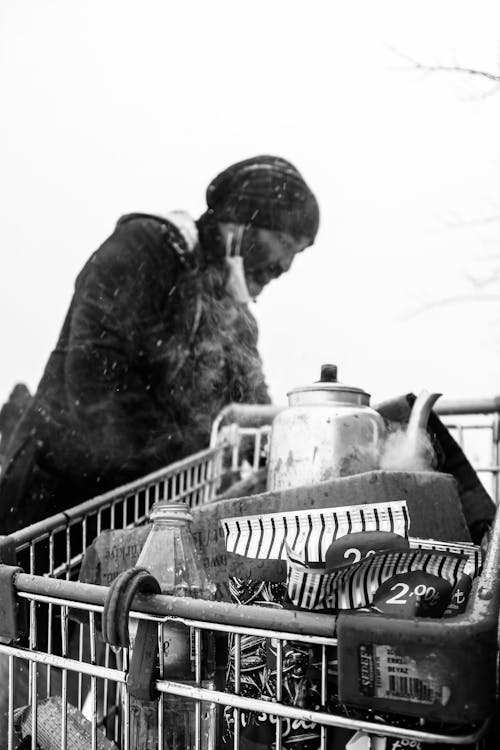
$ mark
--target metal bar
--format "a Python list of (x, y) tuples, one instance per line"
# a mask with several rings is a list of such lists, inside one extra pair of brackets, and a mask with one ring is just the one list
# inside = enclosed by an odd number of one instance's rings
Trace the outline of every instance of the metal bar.
[[(158, 747), (163, 749), (164, 737), (164, 721), (165, 697), (163, 693), (161, 693), (158, 703)], [(163, 633), (163, 626), (159, 622), (157, 632), (159, 663), (159, 669), (160, 679), (163, 679), (164, 675), (164, 662), (162, 657), (164, 652), (163, 649), (164, 642)]]
[[(276, 641), (276, 699), (279, 704), (282, 700), (283, 674), (283, 641), (280, 639)], [(278, 716), (276, 724), (276, 750), (282, 750), (282, 718)]]
[(55, 542), (54, 541), (54, 535), (52, 532), (49, 536), (49, 567), (48, 571), (49, 575), (53, 577), (54, 565), (55, 565), (54, 554), (55, 554), (54, 549)]
[(87, 547), (86, 535), (87, 531), (86, 522), (86, 518), (84, 515), (81, 519), (80, 538), (80, 545), (81, 553), (83, 554)]
[[(96, 680), (95, 676), (91, 676), (91, 706), (92, 710), (91, 729), (91, 734), (92, 750), (97, 750), (97, 703)], [(96, 664), (96, 655), (95, 640), (96, 636), (95, 625), (95, 614), (90, 611), (89, 618), (90, 657), (91, 666)]]
[(285, 408), (285, 405), (267, 404), (244, 404), (232, 403), (222, 409), (213, 422), (210, 441), (210, 446), (215, 446), (217, 443), (218, 432), (223, 422), (228, 424), (232, 422), (242, 426), (249, 426), (258, 427), (271, 424), (276, 415)]
[(83, 553), (79, 553), (67, 561), (62, 563), (54, 569), (51, 577), (56, 578), (66, 574), (72, 570), (76, 569), (81, 563), (83, 559)]
[[(445, 417), (443, 421), (448, 430), (455, 430), (464, 429), (465, 431), (472, 430), (482, 431), (485, 430), (491, 430), (492, 426), (492, 421), (482, 422), (481, 423), (477, 422), (471, 423), (473, 422), (462, 423), (464, 422), (453, 422)], [(495, 416), (494, 414), (492, 415), (483, 415), (486, 417), (490, 417), (493, 421)]]
[(74, 672), (81, 672), (87, 675), (103, 679), (107, 679), (122, 683), (126, 683), (126, 672), (121, 670), (94, 665), (64, 656), (50, 655), (44, 652), (32, 650), (0, 643), (0, 652), (35, 663), (40, 663), (46, 665), (50, 663), (53, 667)]
[[(184, 683), (179, 683), (166, 680), (158, 680), (155, 685), (159, 691), (184, 697), (194, 700), (205, 700), (232, 707), (237, 711), (243, 709), (254, 712), (270, 714), (279, 717), (300, 720), (348, 729), (361, 731), (382, 736), (403, 738), (435, 743), (440, 742), (447, 744), (471, 744), (478, 740), (484, 733), (488, 725), (488, 720), (482, 723), (479, 728), (462, 735), (458, 734), (443, 734), (432, 731), (417, 730), (374, 722), (359, 720), (328, 713), (309, 710), (299, 707), (290, 706), (266, 700), (248, 698), (240, 695), (235, 690), (235, 694), (195, 687)], [(235, 656), (235, 684), (237, 671), (237, 650)]]
[[(63, 667), (62, 674), (62, 682), (61, 697), (62, 705), (61, 728), (61, 746), (62, 750), (67, 750), (67, 706), (68, 702), (67, 693), (67, 670)], [(62, 652), (63, 658), (67, 656), (68, 636), (68, 607), (61, 607), (61, 625), (62, 647)]]
[[(499, 414), (496, 414), (492, 426), (492, 440), (493, 444), (492, 449), (492, 461), (496, 469), (500, 463), (500, 418)], [(500, 501), (500, 475), (497, 470), (493, 477), (493, 484), (494, 498), (498, 505)]]
[(66, 529), (66, 572), (65, 574), (68, 581), (70, 577), (71, 549), (70, 530), (69, 524)]
[(255, 439), (254, 448), (253, 463), (253, 467), (254, 471), (258, 470), (260, 461), (261, 443), (261, 439), (262, 437), (260, 432), (257, 432)]
[[(328, 665), (327, 652), (327, 647), (322, 645), (321, 650), (321, 687), (320, 691), (321, 699), (321, 706), (326, 706), (327, 696)], [(321, 750), (326, 750), (327, 732), (325, 725), (321, 725), (320, 733), (321, 739)]]
[(213, 475), (214, 461), (207, 461), (206, 466), (206, 470), (205, 487), (203, 497), (203, 502), (207, 503), (212, 499), (213, 495)]
[[(140, 613), (162, 616), (173, 616), (198, 623), (202, 627), (208, 627), (207, 623), (211, 623), (225, 625), (229, 630), (233, 626), (240, 626), (247, 631), (257, 628), (269, 631), (292, 633), (296, 636), (317, 636), (326, 638), (332, 644), (337, 620), (336, 616), (331, 615), (289, 610), (277, 610), (251, 605), (243, 607), (230, 603), (163, 595), (138, 595), (134, 598), (133, 609)], [(19, 573), (15, 581), (17, 592), (36, 595), (37, 599), (40, 595), (68, 601), (74, 606), (81, 602), (103, 606), (109, 587), (69, 581), (52, 579), (41, 576)]]
[[(253, 627), (241, 626), (225, 623), (201, 621), (172, 614), (154, 614), (132, 609), (130, 615), (138, 619), (151, 619), (163, 623), (169, 620), (178, 620), (188, 626), (196, 627), (228, 633), (235, 632), (242, 634), (250, 634), (255, 636), (288, 639), (291, 631), (278, 631), (274, 629), (266, 629)], [(314, 644), (322, 644), (335, 647), (339, 641), (335, 638), (313, 635), (306, 633), (293, 633), (294, 640)], [(61, 605), (65, 603), (68, 599), (60, 599), (43, 595), (35, 595), (30, 593), (18, 592), (18, 597), (41, 602), (50, 602)], [(72, 601), (71, 606), (77, 610), (101, 612), (102, 606), (90, 603)]]
[(8, 661), (8, 692), (9, 690), (8, 699), (8, 750), (13, 750), (14, 746), (14, 715), (13, 717), (14, 709), (14, 676), (13, 672), (14, 666), (14, 657), (9, 654)]
[[(233, 638), (234, 658), (234, 698), (236, 699), (236, 703), (230, 703), (225, 701), (224, 705), (228, 706), (232, 705), (234, 708), (233, 714), (234, 728), (234, 750), (238, 750), (240, 743), (240, 709), (245, 707), (245, 699), (243, 702), (243, 706), (238, 703), (238, 697), (240, 693), (241, 681), (241, 638), (240, 634), (234, 634)], [(218, 702), (216, 698), (215, 698), (214, 702)], [(159, 685), (157, 689), (161, 689)], [(216, 691), (213, 691), (215, 696)]]
[[(93, 514), (89, 513), (81, 518), (74, 518), (69, 521), (64, 515), (53, 516), (42, 523), (46, 526), (50, 523), (50, 528), (41, 530), (34, 524), (29, 528), (33, 535), (26, 539), (24, 533), (20, 536), (25, 530), (12, 534), (18, 552), (28, 547), (31, 543), (36, 544), (48, 538), (50, 534), (60, 532), (79, 523), (86, 523), (87, 517)], [(213, 494), (209, 489), (217, 479), (210, 479), (200, 478), (198, 482), (191, 490), (176, 496), (179, 500), (187, 498), (195, 491), (206, 496), (211, 499)], [(116, 507), (121, 501), (124, 519), (128, 495), (109, 505), (103, 506), (102, 510), (110, 509), (110, 528), (118, 528), (115, 520), (116, 512)], [(131, 528), (148, 518), (147, 512), (128, 523), (122, 520), (121, 528)], [(71, 567), (79, 564), (83, 558), (83, 553), (79, 552), (71, 558)], [(67, 571), (64, 563), (54, 570), (54, 576)], [(159, 484), (148, 488), (157, 493)], [(203, 466), (199, 466), (200, 471)], [(150, 501), (149, 506), (153, 505)]]
[(134, 494), (135, 491), (146, 490), (151, 486), (164, 479), (177, 475), (180, 471), (215, 457), (220, 449), (216, 448), (207, 448), (185, 459), (178, 461), (127, 484), (123, 485), (70, 508), (63, 513), (59, 513), (15, 532), (11, 536), (17, 547), (36, 538), (43, 538), (51, 531), (66, 527), (68, 522), (80, 522), (83, 515), (87, 515), (118, 500)]
[(120, 727), (120, 718), (119, 711), (123, 704), (123, 697), (124, 685), (120, 684), (116, 684), (116, 703), (114, 717), (114, 727), (113, 725), (114, 732), (113, 739), (117, 745), (120, 741), (119, 734), (121, 729), (123, 732), (123, 727)]
[(478, 414), (487, 414), (500, 413), (500, 396), (492, 396), (494, 397), (478, 398), (456, 399), (439, 399), (434, 407), (434, 411), (440, 415), (448, 415), (453, 416), (457, 415)]
[[(196, 620), (171, 614), (153, 614), (131, 609), (130, 615), (139, 619), (155, 619), (162, 623), (172, 619), (179, 620), (188, 626), (196, 627), (228, 633), (250, 634), (255, 636), (288, 639), (291, 631), (279, 631), (274, 628), (268, 629), (236, 625), (228, 623), (209, 622)], [(336, 646), (338, 642), (336, 638), (293, 632), (294, 640), (312, 644), (320, 644), (330, 646)], [(68, 599), (61, 599), (38, 594), (39, 595), (23, 592), (18, 592), (19, 597), (40, 602), (50, 602), (61, 605), (65, 603)], [(71, 607), (87, 611), (102, 612), (102, 606), (90, 603), (72, 600)]]
[[(78, 709), (81, 710), (82, 709), (83, 697), (82, 692), (83, 694), (83, 672), (78, 672), (77, 696)], [(79, 623), (79, 636), (78, 651), (79, 661), (83, 663), (83, 623)]]
[[(103, 688), (103, 716), (105, 720), (108, 713), (109, 691), (109, 681), (105, 678)], [(104, 664), (105, 668), (109, 668), (110, 652), (110, 646), (106, 643), (105, 647)]]
[[(195, 679), (197, 686), (201, 686), (202, 682), (201, 659), (201, 636), (199, 628), (195, 628), (190, 631), (191, 636), (194, 636), (195, 669)], [(201, 750), (201, 702), (196, 700), (195, 705), (195, 750)]]
[(37, 750), (37, 738), (38, 733), (37, 712), (37, 698), (36, 693), (37, 689), (36, 676), (36, 670), (35, 668), (33, 681), (31, 687), (31, 694), (30, 698), (31, 702), (31, 717), (32, 725), (31, 746), (31, 750)]
[[(48, 653), (52, 653), (52, 639), (53, 637), (52, 630), (53, 610), (54, 604), (49, 602), (47, 615), (48, 621), (48, 640), (47, 647)], [(49, 540), (49, 575), (53, 577), (54, 563), (54, 535), (50, 533)], [(50, 664), (47, 668), (46, 681), (46, 688), (47, 696), (49, 696), (51, 692), (51, 668)]]
[[(32, 750), (36, 750), (37, 732), (37, 664), (29, 661), (29, 698), (31, 705), (32, 717), (31, 715), (32, 727)], [(29, 649), (34, 650), (37, 646), (36, 637), (37, 633), (36, 626), (36, 604), (33, 600), (30, 605)], [(34, 563), (34, 558), (33, 545), (30, 546), (30, 569)]]
[[(130, 750), (130, 697), (128, 689), (123, 689), (122, 693), (123, 707), (123, 727), (122, 731), (123, 735), (123, 750)], [(129, 653), (128, 649), (122, 649), (124, 674), (128, 674), (129, 666)], [(131, 750), (136, 750), (135, 748), (131, 748)]]
[(238, 438), (235, 442), (232, 448), (232, 460), (231, 467), (232, 471), (236, 471), (239, 467), (239, 451), (240, 441), (240, 437), (238, 434)]
[(35, 543), (33, 540), (30, 545), (29, 556), (29, 561), (30, 573), (34, 575), (35, 569)]
[(137, 491), (134, 495), (134, 523), (136, 526), (139, 518), (139, 494)]

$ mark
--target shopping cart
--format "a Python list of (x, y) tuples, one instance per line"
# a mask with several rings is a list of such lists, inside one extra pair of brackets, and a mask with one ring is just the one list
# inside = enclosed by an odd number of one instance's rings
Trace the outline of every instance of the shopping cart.
[[(27, 747), (37, 750), (38, 708), (45, 696), (60, 695), (60, 749), (70, 748), (68, 733), (68, 706), (74, 706), (90, 717), (91, 748), (98, 748), (102, 731), (123, 750), (129, 750), (130, 699), (127, 688), (128, 649), (116, 653), (100, 639), (99, 624), (108, 588), (77, 581), (82, 558), (95, 535), (106, 529), (129, 529), (145, 523), (152, 505), (160, 499), (184, 500), (194, 507), (214, 500), (226, 476), (262, 465), (270, 422), (275, 412), (271, 406), (259, 411), (239, 407), (225, 411), (215, 422), (210, 448), (161, 470), (0, 539), (0, 621), (2, 625), (0, 656), (4, 666), (0, 679), (8, 689), (7, 739), (2, 747), (15, 750), (14, 713), (18, 705), (30, 705), (24, 713), (32, 735)], [(371, 735), (402, 738), (403, 747), (419, 741), (459, 746), (480, 742), (496, 709), (497, 665), (497, 624), (499, 607), (500, 521), (496, 521), (480, 581), (471, 595), (466, 613), (446, 622), (393, 621), (384, 637), (419, 644), (421, 650), (443, 651), (443, 664), (446, 669), (454, 658), (453, 678), (460, 686), (458, 701), (453, 702), (452, 721), (443, 716), (435, 718), (409, 717), (395, 700), (393, 709), (382, 711), (372, 706), (339, 705), (337, 712), (327, 711), (328, 665), (337, 648), (340, 660), (352, 657), (349, 649), (368, 638), (373, 625), (367, 617), (339, 616), (205, 601), (161, 595), (137, 595), (134, 600), (133, 616), (157, 622), (159, 638), (164, 621), (179, 618), (193, 629), (197, 675), (201, 675), (203, 629), (232, 635), (234, 654), (234, 686), (212, 690), (171, 682), (165, 674), (155, 684), (160, 695), (173, 694), (216, 704), (233, 715), (231, 742), (227, 747), (240, 748), (241, 719), (250, 712), (269, 716), (274, 724), (276, 750), (283, 749), (289, 726), (320, 725), (321, 749), (326, 750), (332, 728), (365, 732)], [(463, 445), (474, 432), (488, 435), (491, 460), (477, 467), (498, 501), (500, 399), (482, 401), (443, 403), (438, 411)], [(286, 644), (291, 641), (316, 649), (321, 665), (319, 710), (308, 710), (285, 702), (281, 687)], [(245, 696), (243, 687), (241, 639), (249, 635), (272, 640), (276, 658), (276, 694), (272, 701)], [(200, 743), (200, 709), (197, 709), (198, 725), (197, 738)], [(160, 748), (163, 729), (160, 710), (159, 731)], [(468, 673), (460, 669), (461, 656), (463, 660)], [(23, 628), (27, 639), (18, 640)], [(17, 679), (24, 669), (26, 680)], [(463, 648), (473, 649), (468, 657)], [(23, 623), (24, 604), (27, 621)]]

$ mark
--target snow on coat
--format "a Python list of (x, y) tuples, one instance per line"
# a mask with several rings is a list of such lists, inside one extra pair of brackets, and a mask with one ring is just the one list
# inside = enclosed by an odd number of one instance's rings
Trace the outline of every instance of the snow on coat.
[(77, 277), (74, 294), (56, 346), (50, 356), (36, 394), (7, 449), (6, 467), (0, 481), (0, 520), (5, 534), (206, 447), (213, 418), (228, 402), (268, 403), (269, 398), (257, 349), (257, 325), (247, 306), (238, 304), (225, 292), (225, 266), (203, 261), (203, 248), (196, 247), (197, 264), (191, 263), (186, 240), (171, 222), (138, 214), (120, 220), (114, 232), (91, 257)]

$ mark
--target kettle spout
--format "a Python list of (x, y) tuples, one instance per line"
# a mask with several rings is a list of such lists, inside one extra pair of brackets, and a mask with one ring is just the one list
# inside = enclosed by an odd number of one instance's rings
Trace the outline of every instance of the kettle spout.
[(407, 437), (414, 441), (414, 435), (416, 435), (422, 430), (426, 431), (429, 417), (435, 403), (442, 394), (438, 393), (433, 393), (423, 390), (418, 395), (413, 405), (408, 425), (407, 433)]
[(391, 433), (386, 441), (380, 467), (386, 470), (403, 471), (417, 471), (430, 469), (432, 460), (432, 447), (427, 432), (427, 423), (434, 404), (442, 394), (429, 392), (424, 390), (417, 397), (413, 406), (407, 428), (405, 433)]

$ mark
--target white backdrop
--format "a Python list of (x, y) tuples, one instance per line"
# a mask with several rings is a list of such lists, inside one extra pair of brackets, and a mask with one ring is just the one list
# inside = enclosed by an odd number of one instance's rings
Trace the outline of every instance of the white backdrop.
[(497, 2), (448, 0), (328, 2), (320, 0), (254, 0), (250, 3), (207, 0), (4, 0), (0, 8), (0, 248), (0, 403), (18, 380), (34, 390), (69, 303), (76, 274), (122, 213), (186, 208), (198, 216), (204, 205), (204, 189), (212, 177), (229, 163), (260, 153), (275, 153), (295, 162), (315, 191), (323, 213), (317, 243), (297, 260), (290, 273), (267, 288), (253, 309), (259, 321), (265, 370), (275, 400), (283, 401), (288, 387), (316, 379), (322, 361), (336, 361), (343, 381), (366, 388), (376, 399), (426, 387), (453, 396), (492, 395), (499, 391), (500, 338), (499, 287), (500, 221), (476, 222), (500, 214), (500, 93), (471, 77), (418, 73), (394, 49), (424, 62), (467, 65), (496, 71), (500, 32), (500, 7)]

